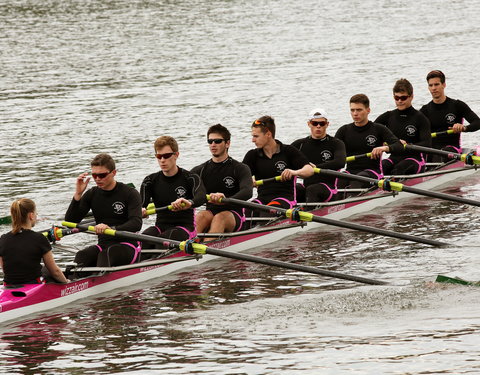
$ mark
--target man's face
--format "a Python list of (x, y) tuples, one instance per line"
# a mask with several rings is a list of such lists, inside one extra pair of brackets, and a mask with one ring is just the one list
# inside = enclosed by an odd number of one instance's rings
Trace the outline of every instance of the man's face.
[(329, 125), (329, 123), (327, 119), (322, 117), (323, 118), (313, 119), (308, 122), (308, 126), (309, 126), (312, 138), (316, 139), (320, 139), (325, 137), (326, 135), (326, 131)]
[(394, 99), (396, 107), (400, 110), (404, 110), (410, 107), (413, 99), (413, 95), (408, 95), (407, 91), (403, 91), (399, 92), (395, 92), (394, 95)]
[(350, 108), (351, 116), (354, 122), (363, 125), (367, 123), (368, 121), (368, 116), (370, 112), (370, 108), (365, 107), (365, 105), (361, 103), (350, 103)]
[(252, 133), (251, 131), (252, 137), (252, 141), (258, 149), (259, 148), (263, 148), (268, 142), (271, 138), (272, 138), (270, 130), (265, 133), (263, 133), (261, 128), (259, 127), (252, 127)]
[(115, 184), (115, 180), (116, 170), (110, 171), (107, 167), (103, 166), (91, 166), (91, 174), (96, 184), (100, 189), (105, 190), (111, 190)]
[(209, 149), (213, 157), (219, 157), (223, 156), (227, 154), (229, 145), (230, 145), (230, 141), (225, 141), (221, 135), (222, 134), (216, 133), (210, 133), (208, 136)]
[(428, 80), (428, 88), (430, 92), (433, 99), (437, 99), (442, 97), (444, 96), (444, 92), (446, 85), (446, 83), (442, 83), (440, 79), (441, 78), (435, 77)]
[(179, 153), (172, 150), (170, 146), (164, 146), (161, 148), (156, 150), (156, 155), (157, 161), (161, 170), (166, 173), (170, 172), (174, 170)]

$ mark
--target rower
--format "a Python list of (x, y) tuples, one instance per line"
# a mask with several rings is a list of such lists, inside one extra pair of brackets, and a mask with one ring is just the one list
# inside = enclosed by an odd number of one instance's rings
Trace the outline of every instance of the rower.
[[(338, 170), (345, 166), (346, 152), (344, 142), (327, 134), (327, 129), (329, 125), (326, 112), (322, 109), (316, 109), (311, 111), (308, 118), (307, 124), (310, 130), (310, 136), (293, 141), (292, 145), (298, 149), (307, 157), (311, 164), (318, 168)], [(333, 199), (337, 193), (337, 178), (318, 174), (304, 180), (304, 190), (306, 202), (327, 202)], [(301, 189), (298, 189), (300, 201), (300, 193)]]
[[(430, 122), (420, 111), (415, 109), (412, 105), (413, 95), (413, 87), (407, 79), (402, 78), (397, 80), (393, 88), (393, 96), (396, 106), (395, 110), (388, 111), (379, 116), (374, 122), (384, 125), (391, 130), (394, 135), (398, 137), (403, 144), (411, 144), (426, 147), (431, 147), (431, 135)], [(406, 175), (420, 173), (425, 171), (425, 160), (422, 153), (413, 151), (406, 151), (402, 154), (392, 155), (388, 158), (381, 161), (384, 175)]]
[[(379, 179), (383, 177), (381, 162), (382, 153), (394, 153), (403, 151), (403, 146), (395, 135), (385, 126), (371, 121), (367, 118), (370, 112), (370, 105), (369, 98), (364, 94), (356, 94), (350, 98), (350, 111), (353, 122), (342, 126), (337, 131), (335, 136), (344, 142), (346, 147), (347, 155), (359, 155), (371, 153), (371, 158), (360, 158), (354, 162), (348, 163), (346, 171), (349, 173), (372, 178)], [(350, 188), (361, 188), (369, 186), (368, 184), (356, 181), (350, 184)], [(345, 180), (338, 185), (345, 186)]]
[(219, 202), (225, 197), (243, 200), (249, 200), (252, 196), (252, 178), (250, 170), (246, 165), (236, 160), (229, 156), (228, 152), (230, 145), (231, 135), (228, 129), (219, 123), (210, 127), (207, 132), (207, 140), (212, 158), (200, 165), (193, 168), (191, 172), (199, 175), (209, 195), (210, 199), (207, 203), (206, 210), (200, 211), (196, 217), (196, 229), (198, 233), (204, 233), (207, 229), (209, 233), (219, 233), (240, 231), (245, 220), (245, 214), (244, 209), (237, 206), (225, 205)]
[[(87, 172), (81, 174), (77, 177), (75, 194), (65, 215), (65, 221), (80, 222), (91, 209), (96, 222), (95, 231), (99, 236), (97, 245), (92, 245), (76, 253), (75, 261), (78, 265), (86, 267), (96, 266), (105, 267), (129, 264), (138, 261), (140, 248), (138, 242), (119, 240), (114, 237), (103, 234), (106, 229), (112, 229), (133, 232), (139, 231), (142, 227), (141, 204), (140, 195), (135, 189), (115, 180), (116, 172), (116, 166), (112, 157), (104, 152), (95, 156), (91, 162), (91, 177), (89, 177)], [(96, 185), (86, 191), (90, 178), (94, 179)]]
[[(155, 225), (146, 229), (143, 233), (149, 235), (182, 241), (192, 239), (196, 237), (194, 208), (203, 205), (206, 201), (206, 190), (198, 175), (177, 166), (177, 160), (179, 156), (179, 149), (177, 141), (171, 136), (160, 136), (154, 143), (155, 154), (160, 170), (145, 177), (141, 185), (140, 191), (142, 203), (142, 212), (144, 217), (148, 217), (146, 209), (152, 199), (156, 208), (171, 205), (171, 209), (157, 213)], [(154, 244), (144, 242), (142, 248), (155, 248)]]
[(254, 121), (251, 127), (252, 141), (257, 148), (248, 151), (244, 157), (243, 162), (248, 165), (252, 173), (254, 186), (257, 186), (256, 181), (262, 179), (272, 178), (281, 175), (281, 182), (273, 182), (258, 186), (258, 194), (257, 201), (263, 204), (271, 205), (289, 209), (296, 205), (296, 187), (295, 185), (297, 177), (306, 178), (312, 176), (314, 172), (306, 157), (297, 149), (290, 145), (286, 145), (275, 139), (275, 133), (276, 129), (274, 119), (269, 116), (263, 116)]
[[(460, 135), (461, 132), (473, 132), (480, 129), (480, 119), (475, 112), (473, 112), (467, 104), (460, 100), (450, 98), (445, 95), (446, 79), (444, 73), (439, 70), (433, 70), (427, 74), (428, 88), (432, 97), (432, 101), (425, 105), (419, 110), (430, 120), (432, 132), (443, 132), (432, 139), (432, 147), (461, 154)], [(441, 161), (441, 157), (437, 156), (428, 155), (426, 160), (436, 162)], [(453, 131), (453, 134), (442, 133), (449, 130)], [(469, 122), (468, 126), (463, 124), (464, 120)]]
[[(52, 279), (63, 284), (69, 282), (56, 263), (53, 256), (51, 245), (45, 236), (41, 233), (31, 231), (37, 221), (37, 217), (36, 204), (31, 200), (24, 197), (13, 202), (11, 206), (12, 230), (0, 237), (0, 265), (4, 274), (4, 286), (11, 286), (29, 284), (38, 284), (45, 283), (45, 279)], [(43, 260), (46, 270), (42, 271), (41, 259)]]

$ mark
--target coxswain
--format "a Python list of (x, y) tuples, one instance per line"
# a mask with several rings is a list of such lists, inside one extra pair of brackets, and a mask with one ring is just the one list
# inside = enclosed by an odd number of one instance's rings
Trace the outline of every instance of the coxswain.
[[(37, 216), (36, 205), (31, 199), (21, 198), (13, 202), (11, 206), (12, 230), (0, 237), (0, 265), (4, 274), (4, 286), (16, 286), (26, 284), (36, 284), (45, 283), (45, 280), (52, 278), (57, 282), (67, 284), (68, 280), (56, 263), (53, 256), (51, 244), (43, 234), (32, 230), (37, 221)], [(42, 273), (41, 259), (42, 260), (48, 272)]]

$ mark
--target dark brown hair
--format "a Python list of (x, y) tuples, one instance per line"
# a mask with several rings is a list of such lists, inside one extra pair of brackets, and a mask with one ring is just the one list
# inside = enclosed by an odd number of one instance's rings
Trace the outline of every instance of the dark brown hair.
[(434, 78), (440, 78), (441, 83), (445, 83), (446, 79), (446, 78), (443, 72), (439, 70), (434, 70), (428, 73), (426, 78), (427, 82), (431, 79)]
[(108, 169), (110, 172), (116, 169), (115, 161), (113, 159), (110, 155), (105, 153), (102, 153), (95, 156), (90, 163), (91, 167), (96, 166), (102, 166)]
[(269, 116), (263, 116), (255, 120), (252, 124), (252, 128), (260, 128), (263, 134), (264, 132), (264, 134), (268, 131), (272, 132), (271, 133), (273, 138), (275, 138), (276, 127), (275, 124), (273, 117)]
[(398, 80), (397, 80), (393, 88), (393, 92), (394, 94), (400, 92), (406, 92), (410, 97), (413, 93), (413, 88), (412, 84), (406, 79), (402, 78)]
[(370, 102), (368, 97), (364, 94), (356, 94), (351, 97), (349, 103), (356, 103), (363, 104), (366, 108), (370, 108), (369, 107)]

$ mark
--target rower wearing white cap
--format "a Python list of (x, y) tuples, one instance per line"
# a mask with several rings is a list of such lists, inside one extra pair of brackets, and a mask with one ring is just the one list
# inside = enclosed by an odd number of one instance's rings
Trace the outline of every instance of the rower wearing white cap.
[[(340, 140), (327, 134), (327, 130), (329, 123), (327, 113), (322, 109), (318, 108), (310, 112), (307, 123), (310, 130), (311, 135), (294, 141), (292, 145), (301, 151), (307, 157), (311, 164), (320, 169), (330, 169), (337, 170), (343, 168), (345, 164), (346, 152), (344, 143)], [(334, 177), (317, 174), (304, 180), (305, 190), (305, 198), (307, 202), (322, 202), (329, 201), (334, 197), (337, 192), (337, 179)]]

